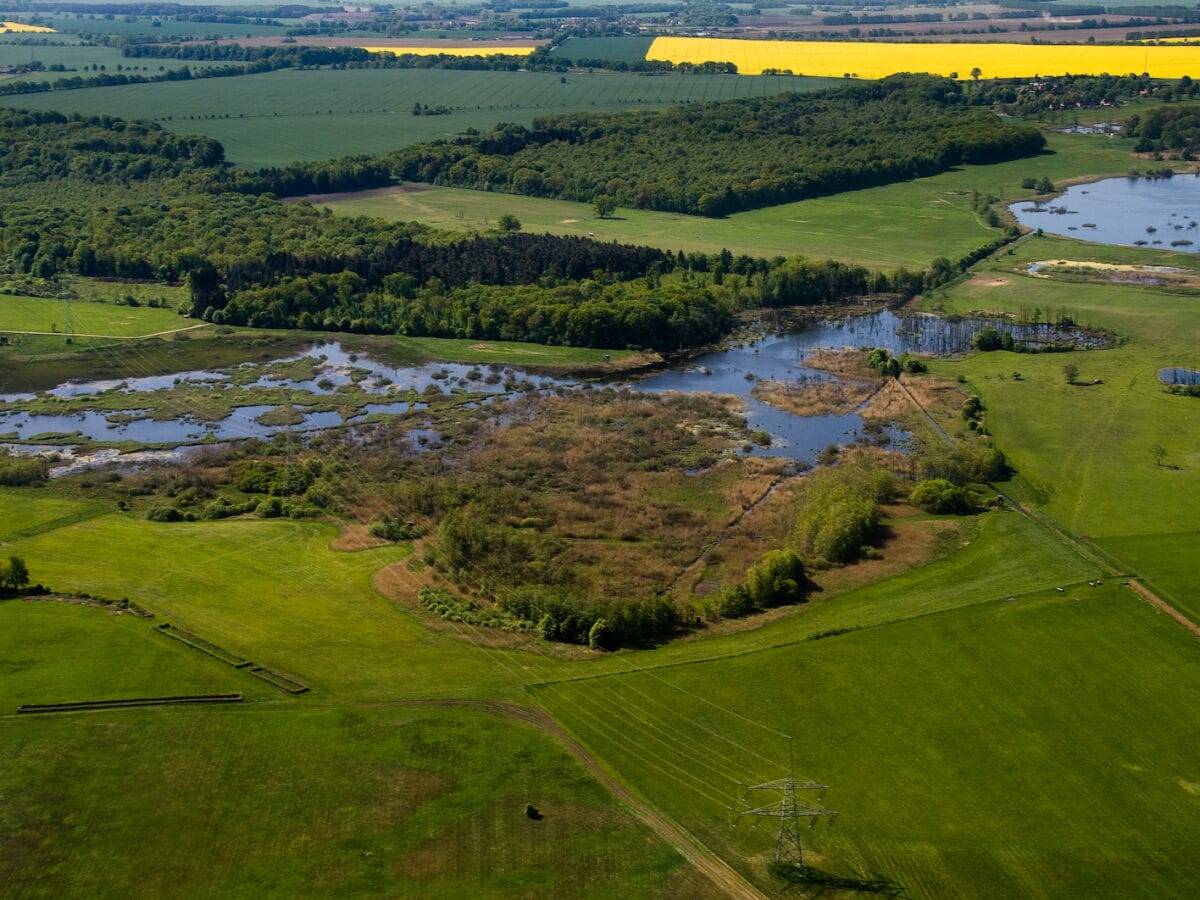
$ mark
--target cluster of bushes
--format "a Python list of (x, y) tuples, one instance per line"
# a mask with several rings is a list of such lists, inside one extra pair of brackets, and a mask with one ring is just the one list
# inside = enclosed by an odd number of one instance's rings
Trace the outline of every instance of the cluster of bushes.
[(167, 504), (156, 504), (148, 509), (145, 519), (155, 522), (189, 522), (222, 519), (252, 513), (263, 519), (284, 517), (294, 519), (310, 518), (321, 514), (320, 510), (308, 504), (298, 501), (284, 501), (275, 495), (262, 499), (251, 499), (238, 503), (222, 497), (206, 505), (200, 513)]
[(1007, 479), (1011, 473), (1005, 455), (996, 447), (985, 446), (981, 447), (958, 447), (932, 450), (922, 455), (918, 463), (919, 475), (925, 479), (941, 478), (957, 485), (985, 483)]
[(886, 348), (875, 348), (868, 353), (866, 361), (867, 366), (879, 374), (886, 377), (898, 377), (901, 372), (912, 374), (922, 374), (928, 372), (928, 367), (923, 361), (906, 353), (894, 357)]
[(499, 628), (512, 633), (532, 630), (532, 624), (495, 607), (483, 607), (474, 600), (462, 598), (454, 595), (444, 589), (431, 586), (423, 586), (418, 593), (419, 602), (426, 608), (448, 621), (480, 626)]
[(671, 600), (661, 597), (642, 599), (613, 599), (602, 604), (581, 598), (571, 597), (543, 585), (509, 589), (496, 598), (500, 609), (532, 625), (537, 634), (546, 640), (589, 646), (593, 649), (611, 650), (624, 646), (640, 646), (670, 638), (679, 630), (683, 619)]
[(369, 525), (369, 534), (374, 537), (394, 542), (407, 541), (420, 537), (424, 532), (423, 528), (414, 522), (404, 520), (398, 517), (385, 514), (372, 519)]
[(700, 604), (701, 611), (709, 619), (741, 617), (773, 607), (805, 601), (806, 576), (802, 560), (792, 549), (768, 550), (759, 562), (748, 570), (744, 581), (714, 598), (709, 598)]
[(937, 478), (920, 481), (914, 485), (909, 494), (910, 503), (923, 511), (935, 514), (968, 513), (974, 511), (976, 507), (974, 497), (968, 489), (945, 479)]
[(267, 459), (245, 459), (234, 464), (230, 470), (229, 483), (241, 492), (268, 494), (275, 497), (302, 495), (322, 473), (323, 467), (319, 459), (309, 458), (302, 463), (278, 462)]
[(890, 472), (866, 463), (857, 463), (833, 468), (822, 468), (813, 473), (805, 482), (799, 498), (797, 519), (793, 533), (795, 544), (802, 555), (815, 565), (821, 567), (849, 562), (858, 557), (875, 555), (870, 541), (879, 522), (879, 504), (893, 498), (896, 483)]
[(0, 485), (7, 486), (28, 486), (47, 482), (49, 475), (49, 463), (43, 458), (38, 456), (32, 457), (20, 457), (12, 455), (5, 449), (0, 448)]

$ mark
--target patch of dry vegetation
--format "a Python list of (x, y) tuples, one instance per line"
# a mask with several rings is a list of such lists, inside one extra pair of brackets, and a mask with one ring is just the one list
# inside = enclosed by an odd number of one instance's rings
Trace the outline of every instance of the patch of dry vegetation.
[(793, 382), (771, 381), (758, 382), (752, 390), (751, 395), (762, 402), (789, 413), (801, 416), (819, 416), (844, 414), (854, 411), (877, 390), (882, 381), (878, 379), (873, 383), (865, 381), (819, 380), (809, 378)]

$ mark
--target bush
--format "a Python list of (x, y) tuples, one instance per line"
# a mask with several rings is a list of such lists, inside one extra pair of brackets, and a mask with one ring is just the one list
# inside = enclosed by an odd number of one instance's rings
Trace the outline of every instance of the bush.
[(885, 470), (865, 463), (845, 468), (821, 470), (811, 475), (801, 495), (794, 535), (797, 548), (808, 559), (818, 565), (847, 562), (860, 555), (862, 547), (867, 544), (878, 523), (879, 515), (878, 504), (891, 499), (895, 489), (894, 478)]
[(277, 497), (268, 497), (260, 502), (255, 509), (256, 515), (261, 518), (274, 518), (282, 516), (283, 512), (283, 505), (281, 500)]
[(968, 490), (945, 479), (936, 478), (922, 481), (916, 484), (912, 489), (909, 496), (910, 503), (928, 513), (941, 514), (971, 512), (975, 506), (973, 497)]
[(49, 467), (47, 461), (40, 457), (17, 457), (11, 456), (4, 450), (0, 450), (0, 485), (7, 486), (28, 486), (39, 483), (44, 483), (48, 478)]
[(150, 508), (147, 512), (146, 516), (147, 520), (154, 522), (179, 522), (184, 520), (184, 514), (177, 508), (173, 506), (157, 505)]

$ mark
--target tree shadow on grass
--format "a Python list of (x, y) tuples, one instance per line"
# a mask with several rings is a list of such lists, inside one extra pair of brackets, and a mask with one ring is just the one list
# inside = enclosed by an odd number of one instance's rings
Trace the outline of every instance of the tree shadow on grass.
[(904, 894), (905, 888), (889, 878), (875, 874), (868, 876), (847, 876), (830, 873), (808, 865), (797, 865), (789, 863), (773, 863), (768, 867), (772, 876), (800, 888), (806, 889), (806, 894), (817, 895), (826, 891), (852, 891), (860, 893), (878, 894), (890, 897), (898, 897)]

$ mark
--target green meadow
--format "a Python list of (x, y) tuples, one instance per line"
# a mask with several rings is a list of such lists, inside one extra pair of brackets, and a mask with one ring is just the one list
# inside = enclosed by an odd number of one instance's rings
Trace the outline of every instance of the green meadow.
[(779, 799), (778, 793), (745, 794), (745, 787), (784, 777), (791, 743), (798, 776), (830, 785), (820, 804), (839, 811), (836, 823), (802, 831), (812, 866), (856, 878), (885, 878), (910, 897), (980, 896), (1188, 896), (1199, 884), (1188, 862), (1200, 848), (1200, 771), (1189, 738), (1200, 724), (1196, 711), (1184, 699), (1200, 689), (1194, 638), (1118, 585), (1091, 589), (1084, 582), (1061, 595), (1052, 589), (821, 640), (660, 669), (639, 658), (636, 672), (538, 686), (533, 695), (646, 796), (764, 888), (771, 887), (760, 873), (774, 850), (775, 822), (738, 816), (739, 811)]

